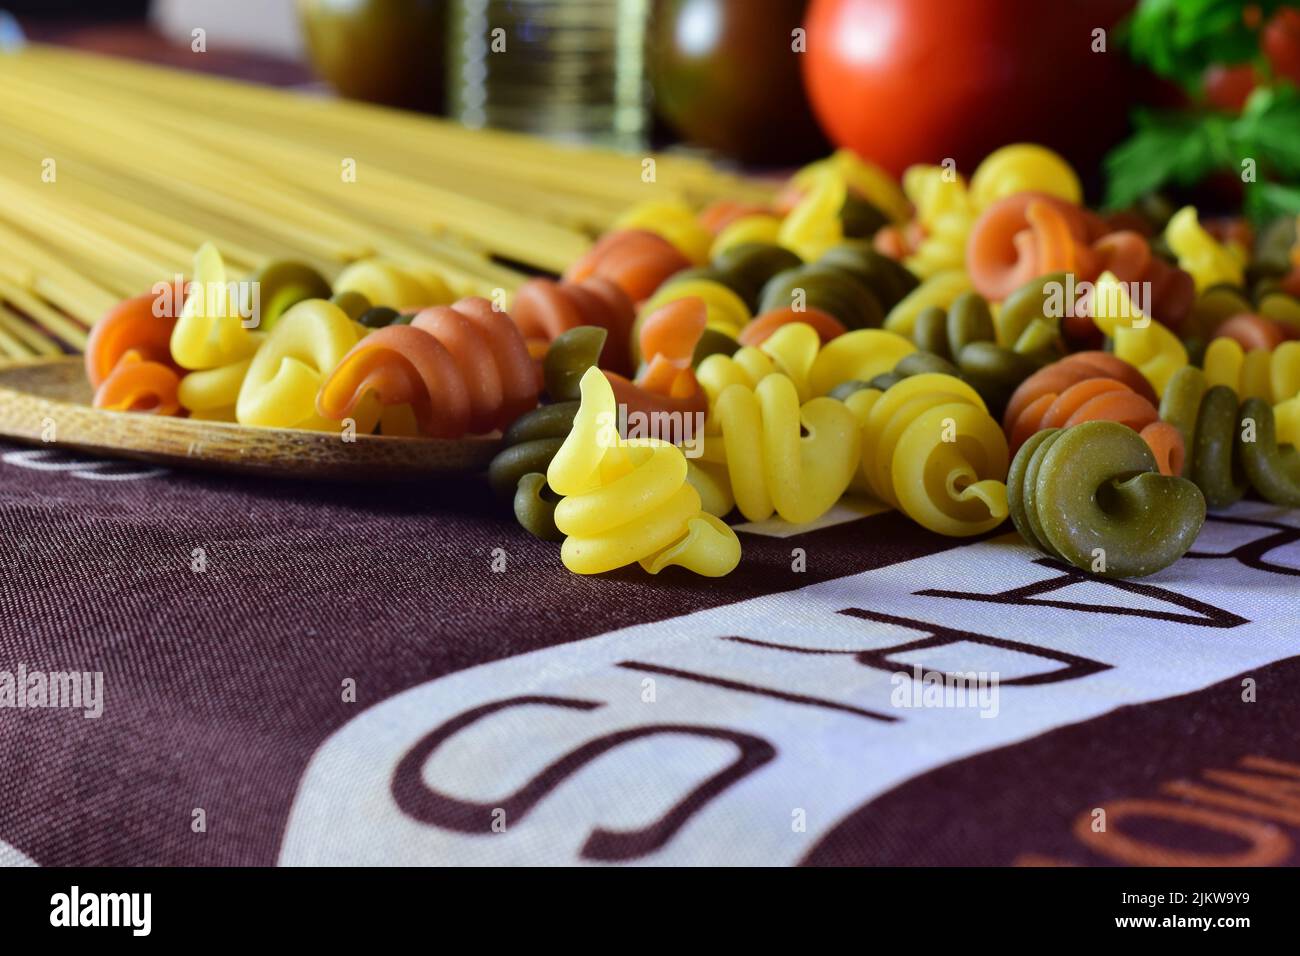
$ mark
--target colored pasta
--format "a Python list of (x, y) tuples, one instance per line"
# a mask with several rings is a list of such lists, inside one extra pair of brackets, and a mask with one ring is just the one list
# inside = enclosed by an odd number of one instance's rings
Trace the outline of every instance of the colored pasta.
[(363, 400), (372, 393), (383, 406), (409, 405), (420, 433), (429, 437), (454, 438), (501, 429), (537, 403), (538, 377), (522, 336), (507, 314), (495, 311), (487, 300), (471, 296), (450, 307), (437, 306), (421, 311), (409, 325), (392, 325), (371, 333), (354, 345), (327, 376), (317, 395), (317, 411), (327, 419), (355, 418)]
[(976, 392), (966, 383), (944, 374), (920, 374), (903, 380), (883, 392), (871, 388), (853, 392), (845, 401), (862, 426), (862, 473), (871, 492), (882, 501), (898, 509), (929, 530), (949, 536), (971, 536), (991, 530), (1008, 517), (1005, 479), (1009, 459), (1006, 439)]
[(1107, 577), (1141, 577), (1167, 568), (1190, 548), (1205, 521), (1206, 501), (1197, 486), (1184, 478), (1159, 474), (1149, 446), (1133, 430), (1113, 421), (1089, 421), (1066, 428), (1052, 428), (1037, 433), (1018, 450), (1007, 478), (1007, 494), (1013, 523), (1027, 542), (1050, 555), (1082, 569)]
[(613, 282), (634, 302), (640, 302), (650, 296), (671, 275), (689, 267), (692, 263), (667, 240), (648, 230), (626, 229), (610, 232), (594, 245), (592, 249), (565, 271), (564, 278), (572, 284), (594, 276), (605, 278)]
[(806, 523), (821, 516), (840, 499), (852, 479), (859, 462), (859, 432), (856, 420), (844, 405), (830, 398), (815, 398), (801, 404), (795, 384), (783, 374), (775, 372), (762, 378), (754, 387), (737, 383), (726, 386), (715, 402), (699, 467), (748, 520), (763, 520), (775, 513), (790, 523)]
[(602, 573), (636, 562), (653, 574), (675, 563), (704, 576), (722, 576), (733, 570), (740, 560), (740, 544), (733, 531), (715, 516), (702, 511), (699, 495), (687, 481), (687, 462), (678, 447), (655, 439), (629, 444), (617, 435), (615, 396), (605, 376), (593, 368), (581, 379), (581, 405), (570, 432), (547, 470), (547, 483), (561, 497), (554, 516), (558, 531), (566, 535), (560, 557), (568, 570), (584, 574)]
[(556, 281), (540, 278), (526, 281), (515, 294), (510, 314), (526, 339), (545, 345), (553, 342), (570, 330), (583, 326), (595, 326), (606, 330), (607, 335), (599, 365), (625, 374), (633, 370), (628, 348), (636, 315), (632, 302), (625, 292), (610, 279), (592, 276), (578, 282)]

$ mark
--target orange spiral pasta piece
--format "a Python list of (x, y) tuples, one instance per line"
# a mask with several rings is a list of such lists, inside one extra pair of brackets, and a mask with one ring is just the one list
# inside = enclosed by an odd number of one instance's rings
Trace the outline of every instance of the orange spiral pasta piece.
[(1083, 351), (1047, 366), (1025, 380), (1011, 397), (1003, 422), (1012, 453), (1037, 432), (1049, 428), (1067, 428), (1086, 421), (1105, 420), (1121, 423), (1140, 433), (1152, 449), (1163, 474), (1177, 474), (1182, 465), (1184, 450), (1181, 433), (1171, 426), (1161, 427), (1154, 391), (1138, 370), (1108, 353)]
[(600, 366), (626, 374), (631, 372), (629, 340), (636, 317), (635, 306), (625, 292), (611, 280), (597, 275), (578, 282), (558, 282), (541, 278), (526, 281), (515, 294), (511, 315), (528, 342), (534, 355), (545, 355), (545, 349), (532, 344), (536, 342), (547, 344), (570, 329), (583, 325), (600, 326), (608, 333), (599, 361)]
[(127, 350), (109, 375), (96, 390), (92, 401), (93, 407), (111, 410), (143, 412), (161, 415), (176, 415), (181, 408), (178, 396), (180, 376), (173, 366), (145, 359), (135, 350)]
[(737, 339), (742, 346), (759, 346), (780, 328), (791, 323), (803, 323), (812, 327), (817, 333), (822, 344), (845, 333), (847, 329), (839, 320), (825, 311), (810, 306), (801, 311), (797, 311), (791, 307), (785, 307), (758, 315), (743, 327)]
[(151, 293), (125, 300), (109, 311), (93, 328), (88, 339), (85, 357), (86, 374), (94, 390), (93, 407), (115, 410), (148, 412), (163, 415), (175, 415), (181, 410), (177, 395), (181, 372), (170, 357), (170, 341), (182, 295), (180, 288), (172, 290), (173, 314), (154, 315), (157, 296)]
[(1227, 319), (1218, 325), (1213, 333), (1215, 337), (1231, 338), (1247, 350), (1261, 349), (1271, 351), (1289, 338), (1288, 330), (1280, 323), (1252, 313), (1241, 313)]
[(1100, 222), (1072, 204), (1043, 193), (1021, 191), (991, 204), (973, 224), (967, 244), (967, 269), (975, 290), (990, 300), (999, 301), (1034, 278), (1052, 272), (1093, 273), (1092, 255), (1088, 245), (1091, 233), (1101, 229)]
[(564, 279), (570, 282), (580, 282), (595, 275), (613, 281), (636, 303), (648, 298), (669, 276), (691, 266), (686, 257), (665, 239), (652, 232), (640, 229), (625, 229), (609, 232), (565, 272)]
[(1152, 253), (1149, 242), (1143, 235), (1131, 230), (1121, 230), (1106, 234), (1094, 242), (1092, 248), (1093, 257), (1091, 278), (1109, 270), (1122, 283), (1150, 282), (1150, 317), (1176, 331), (1189, 314), (1196, 297), (1195, 283), (1191, 275)]
[(1161, 420), (1152, 423), (1141, 429), (1139, 433), (1153, 453), (1161, 474), (1176, 476), (1182, 475), (1186, 458), (1185, 442), (1181, 431), (1171, 423)]
[(687, 297), (669, 302), (646, 317), (641, 326), (639, 340), (642, 355), (648, 358), (636, 380), (630, 381), (618, 373), (606, 370), (605, 374), (613, 389), (617, 404), (625, 407), (628, 413), (638, 412), (648, 415), (665, 412), (680, 415), (684, 435), (689, 438), (693, 431), (695, 415), (704, 413), (708, 406), (707, 395), (698, 383), (691, 363), (696, 345), (707, 324), (707, 305), (699, 297)]
[(904, 226), (887, 225), (878, 230), (872, 240), (872, 247), (879, 253), (897, 261), (901, 261), (914, 253), (923, 233), (916, 224), (908, 224)]
[(390, 325), (369, 334), (354, 346), (325, 380), (317, 397), (317, 409), (323, 416), (337, 420), (353, 416), (366, 394), (375, 393), (381, 405), (410, 405), (421, 434), (439, 438), (455, 438), (502, 429), (537, 403), (538, 383), (533, 362), (520, 331), (506, 313), (495, 311), (486, 299), (471, 296), (450, 306), (436, 306), (421, 311), (408, 326)]
[(772, 208), (760, 204), (728, 199), (720, 199), (711, 203), (698, 214), (699, 224), (716, 236), (732, 223), (747, 216), (771, 214)]

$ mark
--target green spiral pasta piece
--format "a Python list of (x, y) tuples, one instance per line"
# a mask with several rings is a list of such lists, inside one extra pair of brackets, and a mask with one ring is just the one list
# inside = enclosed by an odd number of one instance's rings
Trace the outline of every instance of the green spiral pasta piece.
[(500, 497), (507, 499), (515, 493), (519, 480), (530, 472), (543, 472), (571, 429), (578, 406), (576, 400), (540, 406), (517, 419), (505, 432), (502, 439), (504, 447), (492, 460), (488, 469), (489, 484)]
[(995, 322), (997, 340), (1007, 344), (1015, 352), (1029, 355), (1060, 350), (1060, 320), (1069, 304), (1063, 301), (1055, 302), (1056, 291), (1065, 289), (1069, 286), (1067, 274), (1058, 272), (1037, 277), (1013, 292), (1004, 300)]
[(1008, 474), (1008, 504), (1013, 523), (1026, 540), (1043, 551), (1073, 565), (1107, 577), (1143, 577), (1170, 566), (1190, 548), (1205, 521), (1206, 499), (1195, 484), (1185, 479), (1160, 475), (1148, 445), (1134, 430), (1116, 422), (1091, 420), (1066, 429), (1048, 429), (1038, 432), (1019, 449)]
[(259, 322), (257, 329), (269, 331), (282, 314), (298, 302), (314, 298), (329, 299), (331, 295), (331, 286), (322, 275), (309, 265), (293, 260), (273, 260), (254, 272), (240, 288), (245, 315), (252, 315), (251, 304), (252, 290), (257, 289)]
[(883, 212), (870, 202), (850, 190), (846, 194), (839, 216), (843, 233), (848, 238), (871, 238), (881, 228), (889, 224), (889, 219)]
[(563, 541), (565, 536), (557, 527), (555, 521), (555, 510), (559, 500), (547, 487), (545, 473), (529, 472), (519, 479), (513, 501), (513, 508), (516, 519), (523, 528), (539, 539), (549, 541)]
[(764, 285), (776, 274), (803, 265), (800, 257), (792, 251), (774, 243), (748, 242), (729, 247), (717, 255), (710, 266), (702, 271), (712, 274), (707, 276), (723, 283), (737, 293), (753, 313), (758, 309)]
[[(1300, 507), (1300, 453), (1291, 444), (1277, 445), (1273, 408), (1260, 398), (1249, 398), (1240, 405), (1236, 433), (1236, 451), (1251, 485), (1269, 502), (1294, 508)], [(1253, 432), (1253, 441), (1245, 438)]]
[(545, 540), (562, 540), (563, 536), (554, 525), (554, 512), (558, 499), (546, 485), (545, 472), (571, 430), (580, 405), (580, 380), (587, 370), (596, 365), (607, 336), (606, 329), (593, 326), (579, 326), (563, 333), (551, 343), (543, 360), (543, 375), (546, 392), (552, 403), (540, 406), (517, 419), (507, 429), (502, 437), (503, 449), (494, 458), (488, 468), (489, 483), (500, 498), (512, 500), (514, 513), (520, 525), (535, 536)]
[(1028, 352), (998, 345), (995, 321), (984, 297), (972, 292), (960, 295), (946, 311), (932, 306), (919, 312), (912, 335), (918, 347), (951, 360), (958, 370), (958, 374), (972, 384), (996, 415), (1000, 415), (1013, 391), (1030, 375), (1057, 356), (1054, 338), (1045, 343), (1024, 333), (1031, 325), (1026, 321), (1015, 338), (1021, 339)]
[(1248, 480), (1241, 467), (1238, 456), (1234, 454), (1235, 437), (1238, 421), (1238, 402), (1234, 391), (1226, 386), (1213, 386), (1206, 391), (1199, 406), (1192, 449), (1190, 477), (1202, 491), (1211, 508), (1226, 508), (1241, 499), (1247, 490)]
[(579, 382), (587, 369), (597, 364), (608, 334), (606, 329), (596, 326), (580, 326), (568, 330), (557, 337), (550, 345), (543, 360), (543, 376), (546, 393), (552, 402), (577, 401), (580, 397)]
[(818, 265), (828, 266), (849, 274), (874, 295), (886, 313), (919, 285), (919, 280), (905, 266), (875, 250), (869, 242), (851, 241), (833, 246), (824, 252), (817, 261)]
[(1202, 400), (1209, 386), (1202, 370), (1190, 364), (1178, 370), (1170, 380), (1160, 401), (1159, 414), (1161, 419), (1175, 426), (1181, 434), (1185, 451), (1182, 473), (1184, 477), (1191, 477), (1196, 425)]
[(364, 314), (371, 309), (371, 303), (363, 294), (354, 290), (345, 290), (330, 297), (329, 301), (337, 306), (354, 321), (359, 321)]
[(1206, 375), (1199, 369), (1189, 366), (1179, 370), (1170, 381), (1160, 405), (1161, 418), (1175, 425), (1183, 435), (1187, 453), (1184, 474), (1198, 484), (1212, 509), (1234, 505), (1251, 487), (1270, 503), (1300, 508), (1300, 453), (1292, 444), (1278, 444), (1273, 406), (1259, 397), (1251, 397), (1238, 404), (1236, 393), (1226, 385), (1207, 387)]
[(847, 329), (878, 328), (883, 323), (884, 312), (879, 299), (851, 275), (835, 267), (819, 264), (812, 264), (786, 270), (772, 277), (764, 287), (758, 311), (762, 313), (792, 306), (801, 290), (806, 307), (819, 309), (838, 319)]
[(706, 328), (698, 341), (692, 357), (691, 363), (693, 367), (697, 367), (703, 360), (711, 355), (717, 354), (732, 356), (739, 350), (740, 344), (736, 339), (717, 329)]

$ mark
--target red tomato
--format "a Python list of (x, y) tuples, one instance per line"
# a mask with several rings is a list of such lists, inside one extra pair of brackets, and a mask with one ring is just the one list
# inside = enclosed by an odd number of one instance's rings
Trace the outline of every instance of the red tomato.
[[(1085, 169), (1122, 135), (1135, 86), (1124, 87), (1129, 75), (1124, 51), (1114, 42), (1113, 26), (1132, 4), (1132, 0), (1090, 0), (1086, 3), (1036, 0), (813, 0), (808, 13), (804, 79), (816, 114), (832, 139), (897, 173), (914, 162), (935, 163), (952, 156), (967, 173), (985, 155), (1008, 142), (1031, 141), (1051, 146)], [(1092, 52), (1096, 29), (1106, 30), (1105, 52)]]
[(1246, 64), (1226, 66), (1216, 64), (1206, 70), (1203, 83), (1207, 101), (1220, 109), (1232, 112), (1240, 112), (1246, 100), (1257, 85), (1257, 80), (1253, 66)]
[(1295, 84), (1300, 85), (1300, 11), (1292, 9), (1281, 9), (1272, 19), (1264, 30), (1262, 46), (1273, 69), (1277, 75), (1291, 80)]

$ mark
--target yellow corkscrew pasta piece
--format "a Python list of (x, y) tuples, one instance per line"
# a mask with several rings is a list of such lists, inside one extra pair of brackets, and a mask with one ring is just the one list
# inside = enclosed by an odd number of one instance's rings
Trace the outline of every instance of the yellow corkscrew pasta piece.
[(729, 481), (729, 491), (741, 513), (751, 521), (765, 520), (775, 513), (788, 522), (798, 524), (815, 520), (832, 507), (845, 492), (857, 468), (860, 454), (858, 425), (853, 413), (841, 403), (829, 398), (815, 398), (801, 405), (794, 384), (783, 374), (775, 373), (764, 378), (753, 388), (738, 383), (727, 387), (717, 401), (699, 468), (717, 486)]
[(687, 480), (687, 461), (679, 447), (654, 439), (629, 443), (618, 436), (615, 395), (603, 372), (593, 366), (580, 380), (581, 402), (572, 429), (547, 469), (547, 483), (562, 499), (555, 508), (555, 526), (566, 535), (560, 554), (567, 569), (580, 574), (602, 573), (637, 561), (652, 574), (673, 563), (705, 576), (723, 576), (735, 568), (740, 559), (740, 545), (735, 533), (715, 516), (702, 511), (700, 495)]
[(819, 351), (809, 373), (809, 390), (812, 395), (826, 395), (839, 384), (850, 381), (870, 381), (878, 375), (892, 370), (899, 360), (917, 350), (913, 342), (893, 332), (879, 329), (861, 329), (852, 331), (831, 340)]
[(240, 314), (238, 284), (228, 281), (226, 268), (220, 253), (212, 243), (204, 243), (194, 256), (194, 269), (182, 311), (173, 329), (170, 344), (172, 359), (186, 369), (211, 369), (239, 362), (251, 356), (260, 343), (260, 336), (245, 324), (246, 318)]
[(334, 295), (349, 291), (363, 294), (372, 306), (385, 306), (400, 310), (453, 303), (457, 297), (443, 278), (434, 271), (384, 259), (370, 258), (351, 263), (338, 277), (333, 286)]
[(913, 335), (915, 323), (918, 315), (927, 308), (936, 307), (947, 310), (959, 296), (973, 288), (970, 278), (963, 268), (951, 271), (939, 272), (927, 278), (894, 306), (884, 320), (883, 327), (887, 330), (909, 338)]
[[(320, 299), (309, 299), (294, 305), (281, 317), (253, 357), (240, 389), (236, 405), (236, 417), (241, 424), (332, 431), (339, 429), (339, 422), (319, 415), (316, 409), (317, 394), (325, 379), (360, 338), (357, 325), (335, 304)], [(358, 431), (372, 431), (377, 417), (377, 407), (372, 406), (366, 423), (356, 419)]]
[(843, 176), (832, 167), (825, 167), (810, 184), (808, 191), (782, 222), (778, 235), (777, 243), (794, 252), (807, 262), (814, 261), (828, 249), (844, 240), (844, 236), (840, 213), (847, 196), (847, 188)]
[(713, 237), (705, 227), (700, 224), (693, 209), (682, 200), (655, 200), (637, 204), (620, 217), (615, 224), (615, 229), (641, 229), (653, 232), (665, 239), (695, 265), (702, 265), (708, 261)]
[(731, 356), (716, 354), (706, 357), (697, 368), (697, 379), (707, 394), (711, 409), (725, 389), (735, 384), (753, 389), (767, 376), (779, 373), (790, 378), (802, 403), (811, 397), (809, 375), (820, 349), (820, 339), (815, 329), (805, 323), (795, 322), (781, 327), (758, 346), (744, 346)]
[(830, 156), (807, 165), (794, 174), (793, 181), (796, 186), (806, 190), (829, 168), (839, 174), (848, 186), (897, 224), (905, 223), (911, 217), (911, 208), (907, 197), (891, 175), (879, 167), (863, 159), (850, 149), (839, 149)]
[(1300, 395), (1282, 402), (1274, 406), (1275, 423), (1277, 440), (1278, 444), (1290, 444), (1300, 449)]
[(1300, 395), (1300, 341), (1283, 342), (1271, 351), (1263, 349), (1253, 349), (1248, 352), (1233, 338), (1218, 337), (1211, 342), (1205, 353), (1203, 368), (1209, 385), (1226, 385), (1237, 393), (1239, 400), (1256, 397), (1275, 405)]
[(1187, 205), (1172, 217), (1166, 226), (1165, 238), (1171, 250), (1178, 256), (1178, 266), (1193, 276), (1198, 293), (1216, 284), (1227, 284), (1239, 287), (1244, 286), (1244, 263), (1241, 258), (1215, 240), (1199, 223), (1196, 208)]
[(989, 414), (978, 394), (967, 384), (949, 375), (926, 373), (903, 379), (882, 393), (874, 389), (863, 389), (848, 397), (846, 404), (862, 424), (862, 470), (871, 492), (931, 531), (951, 536), (971, 536), (996, 528), (1008, 515), (1005, 480), (1009, 463), (1008, 444), (1000, 426)]
[(970, 195), (977, 209), (982, 209), (1002, 198), (1021, 192), (1034, 191), (1048, 194), (1078, 205), (1082, 203), (1083, 196), (1081, 184), (1072, 167), (1062, 156), (1047, 148), (1036, 144), (1020, 143), (1002, 147), (987, 156), (977, 168), (971, 178)]
[(964, 181), (961, 177), (940, 167), (919, 165), (910, 167), (904, 172), (903, 189), (916, 209), (916, 222), (924, 229), (924, 235), (913, 254), (904, 260), (904, 264), (919, 277), (926, 279), (941, 273), (965, 269), (967, 241), (977, 213)]
[[(236, 404), (243, 381), (252, 361), (251, 357), (219, 367), (191, 372), (182, 378), (178, 387), (178, 400), (189, 412), (192, 418), (219, 421), (236, 422)], [(260, 341), (265, 333), (256, 333)]]
[(1189, 361), (1188, 353), (1181, 341), (1170, 329), (1144, 315), (1133, 304), (1125, 285), (1109, 271), (1102, 274), (1095, 284), (1092, 305), (1094, 323), (1105, 334), (1113, 338), (1115, 355), (1137, 368), (1150, 383), (1158, 395), (1162, 395), (1173, 375)]

